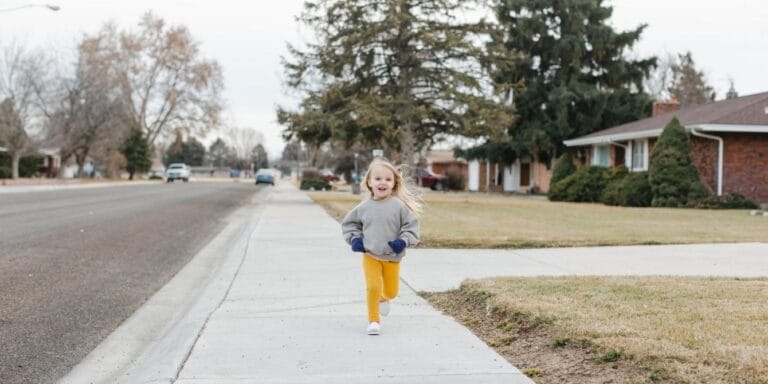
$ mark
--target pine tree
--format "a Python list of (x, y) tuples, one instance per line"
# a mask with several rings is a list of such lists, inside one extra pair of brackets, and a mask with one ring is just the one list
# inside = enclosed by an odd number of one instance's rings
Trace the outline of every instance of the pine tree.
[(699, 178), (699, 174), (690, 156), (690, 142), (688, 136), (683, 127), (675, 117), (665, 128), (654, 146), (650, 157), (648, 177), (653, 197), (651, 204), (655, 207), (682, 207), (698, 199), (706, 197), (707, 193)]
[(147, 139), (141, 130), (137, 129), (132, 129), (128, 137), (123, 142), (120, 148), (120, 151), (126, 159), (127, 163), (126, 168), (129, 173), (129, 180), (133, 180), (133, 176), (137, 172), (141, 173), (146, 172), (150, 169), (151, 165), (150, 150), (149, 144)]
[(630, 31), (618, 32), (608, 23), (613, 10), (601, 0), (591, 1), (577, 0), (508, 0), (497, 2), (496, 13), (503, 30), (489, 44), (490, 50), (507, 56), (506, 60), (494, 64), (494, 80), (498, 86), (507, 88), (518, 116), (508, 132), (521, 152), (545, 159), (555, 157), (564, 150), (563, 140), (588, 134), (601, 129), (646, 117), (650, 111), (651, 100), (643, 91), (642, 82), (655, 64), (655, 58), (636, 60), (626, 58), (625, 54), (640, 38), (644, 25)]
[(383, 148), (386, 154), (402, 162), (414, 163), (414, 154), (444, 134), (459, 134), (471, 137), (485, 137), (501, 133), (511, 120), (510, 110), (496, 100), (483, 64), (485, 53), (478, 41), (491, 30), (485, 22), (462, 22), (456, 18), (477, 1), (457, 0), (318, 0), (306, 2), (300, 21), (314, 29), (318, 41), (302, 51), (291, 46), (292, 60), (284, 60), (288, 87), (303, 92), (304, 97), (298, 111), (291, 111), (278, 107), (278, 121), (286, 127), (284, 135), (288, 140), (296, 137), (315, 147), (330, 140), (338, 140), (348, 144), (359, 142)]

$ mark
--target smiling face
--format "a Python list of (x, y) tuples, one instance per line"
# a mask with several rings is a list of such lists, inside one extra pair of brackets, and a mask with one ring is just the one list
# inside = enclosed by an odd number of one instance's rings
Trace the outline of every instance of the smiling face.
[(368, 188), (372, 191), (373, 199), (378, 200), (385, 199), (391, 196), (396, 184), (396, 176), (390, 169), (382, 165), (375, 165), (370, 170), (366, 181)]

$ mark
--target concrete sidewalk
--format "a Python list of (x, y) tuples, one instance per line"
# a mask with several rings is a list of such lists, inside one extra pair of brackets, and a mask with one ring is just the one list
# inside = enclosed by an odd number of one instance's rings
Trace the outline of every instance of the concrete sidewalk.
[(303, 193), (290, 186), (276, 186), (265, 205), (254, 204), (237, 212), (223, 232), (199, 254), (169, 283), (75, 368), (61, 383), (484, 383), (533, 383), (529, 379), (462, 326), (432, 308), (406, 284), (402, 284), (399, 298), (394, 302), (390, 316), (382, 319), (382, 336), (368, 336), (360, 255), (352, 253), (341, 238), (339, 225)]
[(768, 243), (722, 243), (714, 244), (590, 247), (527, 249), (416, 249), (409, 251), (407, 263), (400, 277), (417, 291), (444, 291), (458, 288), (461, 282), (468, 278), (477, 279), (498, 276), (571, 276), (575, 275), (654, 276), (663, 275), (692, 276), (767, 277), (768, 273)]
[(414, 292), (454, 289), (465, 279), (498, 276), (629, 275), (768, 276), (768, 243), (572, 248), (515, 250), (486, 250), (410, 249), (401, 271), (401, 291), (390, 316), (382, 319), (383, 336), (367, 336), (363, 281), (360, 256), (352, 253), (342, 240), (339, 225), (305, 195), (288, 184), (264, 192), (269, 195), (265, 204), (259, 199), (234, 213), (225, 229), (192, 260), (182, 271), (87, 357), (60, 383), (183, 383), (188, 384), (249, 383), (533, 383), (461, 325), (432, 308)]

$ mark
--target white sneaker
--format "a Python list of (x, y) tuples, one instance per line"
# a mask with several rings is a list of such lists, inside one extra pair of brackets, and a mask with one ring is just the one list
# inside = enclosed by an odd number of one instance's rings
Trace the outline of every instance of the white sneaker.
[(368, 327), (367, 330), (367, 334), (370, 335), (380, 335), (381, 331), (380, 326), (378, 322), (371, 322)]
[(380, 315), (384, 316), (388, 316), (390, 312), (390, 302), (389, 300), (385, 300), (383, 301), (379, 301), (379, 305)]

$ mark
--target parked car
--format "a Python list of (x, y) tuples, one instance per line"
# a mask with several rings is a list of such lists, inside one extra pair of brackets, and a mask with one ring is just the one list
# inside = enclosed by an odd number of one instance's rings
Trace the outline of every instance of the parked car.
[(330, 182), (333, 181), (338, 181), (339, 179), (340, 178), (331, 171), (326, 169), (327, 170), (324, 170), (320, 171), (319, 178)]
[(274, 186), (274, 176), (273, 171), (269, 169), (264, 168), (258, 170), (256, 174), (255, 181), (255, 185), (262, 184), (269, 184)]
[(439, 191), (444, 189), (445, 176), (435, 174), (427, 169), (423, 168), (419, 168), (417, 172), (421, 186), (424, 187)]
[(166, 182), (172, 182), (175, 180), (182, 180), (188, 183), (191, 172), (191, 168), (187, 165), (183, 163), (171, 163), (166, 170)]

